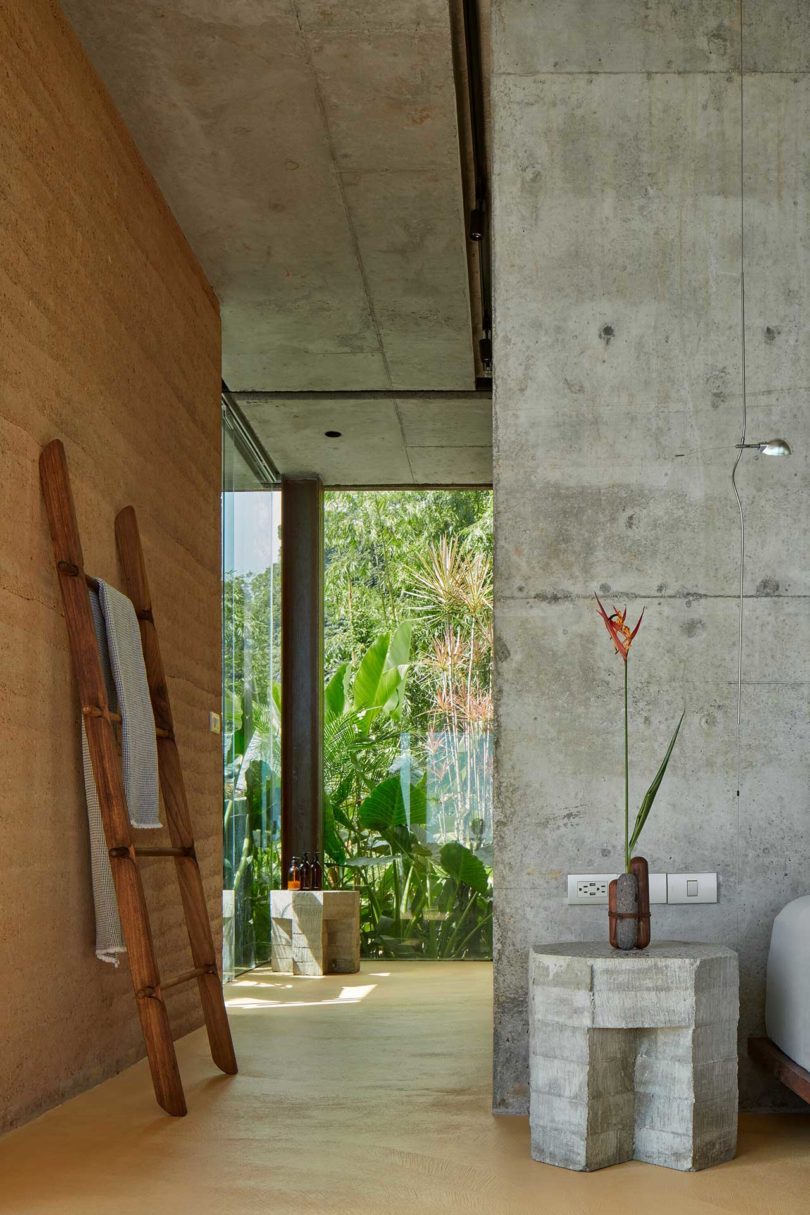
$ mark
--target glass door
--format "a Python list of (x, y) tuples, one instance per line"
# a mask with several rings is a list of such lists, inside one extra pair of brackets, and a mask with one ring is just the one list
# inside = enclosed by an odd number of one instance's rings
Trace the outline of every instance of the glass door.
[(280, 778), (280, 542), (281, 492), (268, 483), (267, 469), (255, 468), (244, 443), (240, 441), (238, 419), (225, 406), (223, 432), (222, 551), (223, 584), (223, 811), (224, 849), (223, 915), (224, 926), (223, 971), (227, 977), (268, 960), (270, 951), (268, 890), (279, 884)]

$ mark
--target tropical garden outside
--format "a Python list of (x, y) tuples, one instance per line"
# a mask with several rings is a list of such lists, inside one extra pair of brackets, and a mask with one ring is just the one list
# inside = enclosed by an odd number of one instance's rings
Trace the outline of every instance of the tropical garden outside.
[[(492, 835), (492, 496), (488, 491), (333, 491), (325, 494), (324, 886), (360, 889), (362, 953), (371, 958), (490, 958), (492, 923), (491, 853)], [(225, 546), (223, 627), (225, 802), (226, 957), (232, 972), (265, 961), (269, 954), (269, 890), (280, 885), (280, 546), (280, 493), (224, 494), (224, 530), (238, 541)], [(264, 511), (264, 524), (238, 553), (255, 507)]]

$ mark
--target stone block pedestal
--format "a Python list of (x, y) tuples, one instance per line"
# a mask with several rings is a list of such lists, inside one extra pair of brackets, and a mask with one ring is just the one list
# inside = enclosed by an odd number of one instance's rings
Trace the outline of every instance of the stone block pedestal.
[(616, 952), (606, 942), (555, 944), (534, 948), (530, 958), (530, 1040), (532, 1157), (540, 1161), (587, 1172), (632, 1158), (681, 1170), (698, 1170), (734, 1157), (736, 1149), (738, 1099), (737, 1082), (738, 963), (735, 952), (720, 946), (656, 942), (643, 952)]
[(359, 926), (360, 896), (358, 891), (301, 891), (275, 890), (270, 892), (271, 939), (271, 968), (281, 973), (317, 976), (330, 973), (354, 973), (360, 970), (360, 933)]

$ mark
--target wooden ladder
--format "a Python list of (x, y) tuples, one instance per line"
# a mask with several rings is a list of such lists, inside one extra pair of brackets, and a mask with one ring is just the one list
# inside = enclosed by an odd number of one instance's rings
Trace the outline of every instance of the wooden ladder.
[[(127, 590), (137, 615), (156, 726), (160, 783), (171, 847), (142, 847), (133, 843), (115, 724), (122, 719), (109, 708), (88, 590), (98, 584), (86, 575), (64, 448), (58, 439), (44, 447), (40, 457), (40, 475), (63, 602), (70, 647), (93, 770), (135, 996), (157, 1101), (170, 1115), (183, 1116), (187, 1111), (171, 1030), (163, 995), (169, 988), (197, 979), (213, 1062), (225, 1073), (236, 1074), (237, 1068), (193, 835), (165, 677), (134, 508), (127, 506), (115, 518), (116, 539)], [(141, 856), (173, 858), (175, 864), (192, 954), (193, 968), (163, 983), (159, 974), (139, 866)]]

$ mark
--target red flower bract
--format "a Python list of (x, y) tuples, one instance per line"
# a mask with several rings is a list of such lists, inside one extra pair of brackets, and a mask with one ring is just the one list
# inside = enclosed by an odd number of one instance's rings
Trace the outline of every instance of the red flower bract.
[(617, 653), (626, 663), (630, 647), (640, 627), (644, 613), (644, 608), (635, 626), (632, 631), (626, 622), (627, 609), (621, 612), (615, 608), (612, 614), (608, 614), (598, 596), (595, 595), (600, 615), (614, 644)]

